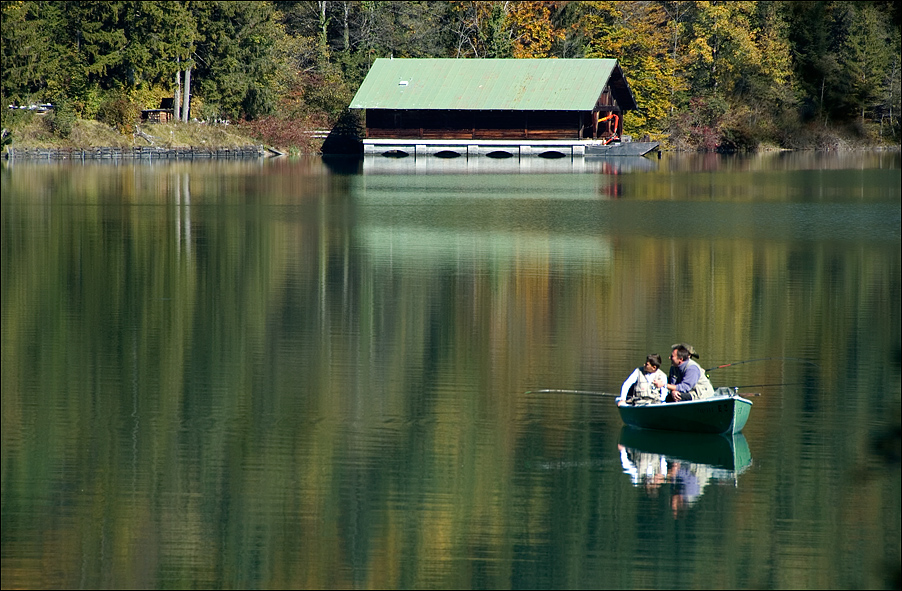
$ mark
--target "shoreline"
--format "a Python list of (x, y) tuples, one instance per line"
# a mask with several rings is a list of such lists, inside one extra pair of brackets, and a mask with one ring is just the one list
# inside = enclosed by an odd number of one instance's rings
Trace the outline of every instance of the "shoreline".
[[(115, 146), (59, 147), (22, 147), (6, 146), (0, 154), (0, 158), (6, 161), (90, 161), (115, 160), (141, 161), (151, 160), (180, 161), (230, 159), (249, 159), (269, 157), (287, 156), (288, 152), (262, 144), (248, 144), (241, 146), (228, 145), (216, 146), (191, 146), (169, 147), (143, 146), (123, 147)], [(720, 154), (743, 154), (777, 152), (820, 152), (824, 153), (853, 152), (897, 152), (902, 150), (902, 146), (892, 145), (863, 145), (855, 147), (787, 149), (789, 148), (771, 149), (766, 148), (751, 152), (714, 152)], [(662, 153), (706, 153), (686, 150), (660, 149)], [(318, 155), (324, 155), (321, 151)]]
[(260, 158), (268, 155), (283, 155), (279, 151), (259, 145), (240, 146), (200, 147), (195, 146), (170, 148), (156, 147), (133, 147), (129, 148), (115, 147), (57, 148), (28, 148), (8, 147), (3, 151), (2, 158), (8, 161), (22, 160), (33, 161), (55, 161), (134, 160), (183, 160), (238, 159)]

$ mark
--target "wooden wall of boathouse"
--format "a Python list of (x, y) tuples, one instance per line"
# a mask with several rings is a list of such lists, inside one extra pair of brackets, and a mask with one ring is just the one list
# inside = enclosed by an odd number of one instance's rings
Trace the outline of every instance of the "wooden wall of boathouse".
[[(365, 138), (370, 139), (414, 139), (519, 140), (596, 139), (612, 135), (620, 136), (622, 132), (622, 114), (616, 103), (608, 104), (599, 101), (598, 107), (593, 112), (563, 111), (489, 111), (467, 110), (450, 111), (428, 110), (367, 109), (365, 119)], [(617, 113), (616, 128), (608, 129), (603, 122), (599, 127), (597, 122), (610, 112)]]
[(367, 109), (366, 114), (366, 138), (448, 139), (578, 139), (584, 126), (584, 118), (579, 112), (555, 111), (540, 112), (534, 111), (444, 111), (377, 109)]

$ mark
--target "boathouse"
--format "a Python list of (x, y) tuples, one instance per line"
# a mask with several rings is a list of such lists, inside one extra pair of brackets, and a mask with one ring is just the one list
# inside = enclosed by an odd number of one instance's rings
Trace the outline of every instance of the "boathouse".
[[(375, 61), (349, 107), (364, 110), (365, 134), (363, 141), (365, 154), (464, 156), (582, 155), (603, 152), (623, 144), (623, 117), (625, 112), (636, 108), (636, 101), (617, 60), (613, 59), (381, 59)], [(647, 147), (634, 146), (643, 153), (658, 146)]]

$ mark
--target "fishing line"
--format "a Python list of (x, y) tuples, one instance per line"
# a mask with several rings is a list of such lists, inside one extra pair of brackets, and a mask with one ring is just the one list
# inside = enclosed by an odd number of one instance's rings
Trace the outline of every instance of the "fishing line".
[(789, 357), (771, 357), (767, 358), (760, 358), (734, 362), (720, 365), (710, 368), (704, 370), (707, 372), (742, 364), (761, 361), (774, 360), (791, 360), (809, 364), (814, 366), (820, 368), (818, 364), (812, 361), (805, 359)]
[(803, 382), (794, 382), (792, 383), (783, 383), (763, 384), (759, 384), (745, 385), (735, 386), (736, 388), (757, 387), (775, 387), (793, 385), (800, 385), (805, 383)]

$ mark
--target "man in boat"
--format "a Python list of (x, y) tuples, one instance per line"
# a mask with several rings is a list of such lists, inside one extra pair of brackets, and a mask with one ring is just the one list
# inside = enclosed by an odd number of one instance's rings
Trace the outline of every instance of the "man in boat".
[(671, 346), (670, 350), (676, 349), (681, 346), (687, 349), (689, 353), (691, 359), (696, 359), (697, 361), (700, 357), (692, 345), (685, 343), (676, 343)]
[(660, 369), (662, 362), (660, 355), (656, 354), (649, 354), (643, 366), (636, 368), (623, 384), (617, 401), (619, 405), (627, 404), (636, 405), (653, 404), (663, 402), (667, 393), (666, 389), (655, 384), (657, 382), (666, 383), (667, 379), (665, 375)]
[(700, 400), (712, 397), (715, 393), (703, 369), (692, 357), (699, 357), (691, 346), (682, 343), (674, 346), (671, 355), (671, 366), (667, 382), (663, 386), (669, 391), (664, 402), (675, 402), (693, 400)]

